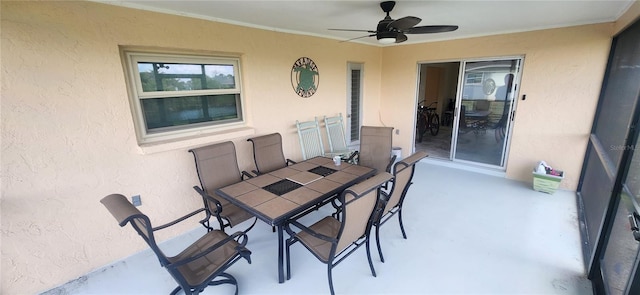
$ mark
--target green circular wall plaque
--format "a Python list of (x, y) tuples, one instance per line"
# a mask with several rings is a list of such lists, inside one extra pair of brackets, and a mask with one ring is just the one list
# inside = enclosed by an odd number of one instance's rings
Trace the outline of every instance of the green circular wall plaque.
[(317, 65), (310, 58), (306, 57), (302, 57), (295, 61), (291, 71), (291, 78), (292, 86), (295, 92), (301, 97), (309, 97), (313, 95), (317, 90), (319, 83), (319, 73)]

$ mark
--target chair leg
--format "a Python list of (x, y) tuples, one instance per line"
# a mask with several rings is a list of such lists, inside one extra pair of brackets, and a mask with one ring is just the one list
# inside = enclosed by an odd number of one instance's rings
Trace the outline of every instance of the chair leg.
[(218, 275), (227, 279), (215, 280), (213, 280), (207, 284), (210, 286), (214, 286), (224, 284), (231, 284), (235, 286), (235, 295), (238, 295), (238, 285), (236, 279), (231, 275), (224, 272)]
[(403, 228), (402, 213), (402, 209), (400, 206), (398, 214), (399, 222), (402, 234), (404, 238), (404, 239), (408, 239), (407, 238), (404, 227)]
[(369, 265), (373, 276), (375, 277), (378, 275), (376, 275), (372, 260), (370, 252), (370, 241), (368, 237), (366, 239), (366, 249)]
[(380, 240), (379, 235), (379, 230), (380, 224), (379, 224), (375, 226), (376, 230), (376, 242), (379, 255), (381, 262), (385, 263), (381, 248)]
[(330, 292), (331, 295), (335, 295), (334, 288), (333, 289), (332, 272), (332, 263), (331, 261), (327, 264), (328, 266), (328, 280), (329, 284)]
[[(171, 295), (176, 295), (179, 291), (183, 289), (181, 286), (179, 286), (175, 288), (170, 294)], [(183, 292), (186, 294), (187, 294), (187, 291)]]
[(210, 219), (206, 218), (198, 222), (203, 225), (202, 226), (206, 228), (207, 232), (213, 231), (214, 230), (210, 225), (209, 220)]
[(285, 257), (286, 261), (287, 275), (286, 280), (288, 280), (291, 278), (291, 274), (290, 257), (290, 247), (292, 243), (291, 243), (290, 239), (288, 239), (285, 241), (286, 245)]

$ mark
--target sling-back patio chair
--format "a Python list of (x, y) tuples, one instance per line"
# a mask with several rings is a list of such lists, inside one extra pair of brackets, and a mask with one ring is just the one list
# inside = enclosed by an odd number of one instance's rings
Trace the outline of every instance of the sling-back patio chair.
[(324, 153), (331, 157), (338, 155), (343, 159), (348, 162), (352, 162), (353, 157), (356, 156), (354, 152), (350, 150), (347, 144), (346, 139), (344, 128), (342, 115), (341, 113), (336, 116), (332, 117), (324, 117), (323, 122), (324, 120), (329, 146), (329, 152)]
[(156, 243), (154, 232), (172, 226), (206, 209), (200, 209), (164, 225), (153, 227), (148, 216), (142, 213), (128, 201), (126, 197), (120, 194), (112, 194), (103, 198), (101, 202), (114, 217), (122, 228), (129, 222), (157, 256), (162, 267), (166, 269), (179, 285), (169, 294), (177, 294), (181, 289), (186, 294), (199, 294), (208, 286), (213, 286), (223, 284), (233, 284), (236, 288), (235, 294), (238, 295), (238, 284), (235, 278), (225, 271), (242, 257), (251, 263), (251, 253), (245, 246), (248, 240), (245, 232), (239, 232), (229, 235), (220, 230), (209, 231), (195, 242), (175, 256), (170, 257), (166, 256)]
[(296, 125), (300, 143), (302, 153), (303, 161), (314, 157), (321, 156), (325, 156), (324, 146), (322, 140), (319, 124), (317, 118), (312, 121), (308, 121), (302, 122), (296, 121)]
[(282, 146), (282, 136), (278, 133), (274, 133), (247, 139), (247, 141), (252, 141), (254, 158), (256, 168), (253, 172), (257, 174), (264, 174), (285, 167), (290, 164), (295, 164), (296, 162), (289, 159), (285, 159)]
[(397, 162), (393, 167), (393, 177), (391, 189), (388, 193), (384, 191), (381, 192), (383, 201), (378, 204), (378, 215), (374, 220), (373, 226), (375, 227), (376, 239), (376, 243), (381, 261), (384, 262), (383, 254), (381, 249), (379, 231), (380, 226), (397, 214), (401, 231), (405, 240), (407, 237), (403, 226), (402, 213), (402, 209), (405, 197), (409, 188), (412, 183), (412, 179), (415, 171), (415, 164), (422, 159), (427, 157), (427, 153), (423, 151), (418, 151), (408, 157)]
[(377, 173), (384, 172), (390, 172), (390, 169), (396, 158), (396, 155), (392, 155), (392, 135), (393, 127), (361, 126), (360, 143), (360, 148), (357, 155), (358, 159), (357, 164), (377, 169)]
[[(196, 169), (201, 187), (195, 186), (193, 187), (202, 197), (204, 205), (207, 210), (207, 218), (200, 222), (209, 230), (213, 229), (209, 223), (211, 216), (215, 217), (218, 221), (220, 229), (224, 231), (226, 227), (232, 227), (253, 217), (253, 215), (222, 198), (216, 195), (215, 190), (222, 187), (242, 181), (245, 177), (249, 178), (253, 176), (245, 171), (241, 172), (238, 167), (235, 145), (230, 141), (209, 145), (189, 150), (194, 156)], [(250, 229), (256, 224), (257, 217), (251, 226), (246, 231)]]
[[(383, 172), (345, 190), (339, 195), (341, 206), (339, 219), (332, 216), (327, 216), (310, 226), (305, 226), (295, 220), (291, 220), (286, 225), (286, 229), (290, 237), (286, 243), (287, 280), (291, 278), (290, 246), (297, 242), (305, 246), (314, 256), (328, 267), (328, 278), (330, 293), (334, 294), (332, 274), (332, 269), (362, 245), (366, 245), (368, 260), (372, 275), (376, 276), (370, 253), (369, 236), (374, 216), (377, 216), (375, 211), (380, 193), (380, 186), (392, 178), (391, 174)], [(294, 232), (293, 227), (300, 229), (300, 232)]]

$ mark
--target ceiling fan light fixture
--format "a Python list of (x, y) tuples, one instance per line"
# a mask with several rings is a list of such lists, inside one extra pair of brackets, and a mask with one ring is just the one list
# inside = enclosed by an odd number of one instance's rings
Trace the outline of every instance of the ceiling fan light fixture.
[(386, 37), (384, 38), (382, 38), (378, 39), (378, 42), (382, 44), (391, 44), (396, 42), (396, 38)]
[(397, 33), (389, 31), (387, 32), (378, 32), (377, 36), (376, 36), (379, 43), (382, 44), (391, 44), (396, 42)]

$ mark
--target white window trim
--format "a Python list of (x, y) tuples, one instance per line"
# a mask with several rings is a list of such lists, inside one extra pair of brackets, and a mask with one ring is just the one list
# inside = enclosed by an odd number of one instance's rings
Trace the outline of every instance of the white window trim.
[[(247, 125), (245, 100), (242, 89), (240, 62), (239, 56), (219, 55), (214, 53), (198, 54), (167, 50), (166, 52), (154, 49), (148, 50), (121, 48), (121, 54), (125, 71), (125, 77), (134, 126), (138, 144), (144, 151), (146, 147), (153, 146), (152, 151), (158, 151), (157, 145), (161, 143), (174, 143), (178, 141), (194, 142), (194, 138), (213, 135), (224, 138), (232, 138), (237, 135), (243, 135), (251, 132)], [(195, 95), (214, 95), (216, 94), (240, 94), (240, 118), (235, 122), (199, 126), (195, 124), (190, 128), (157, 132), (147, 132), (141, 105), (141, 99), (164, 97)], [(211, 64), (220, 63), (234, 65), (235, 88), (229, 89), (212, 89), (188, 91), (173, 91), (143, 92), (137, 65), (137, 61), (162, 62), (201, 63)]]

